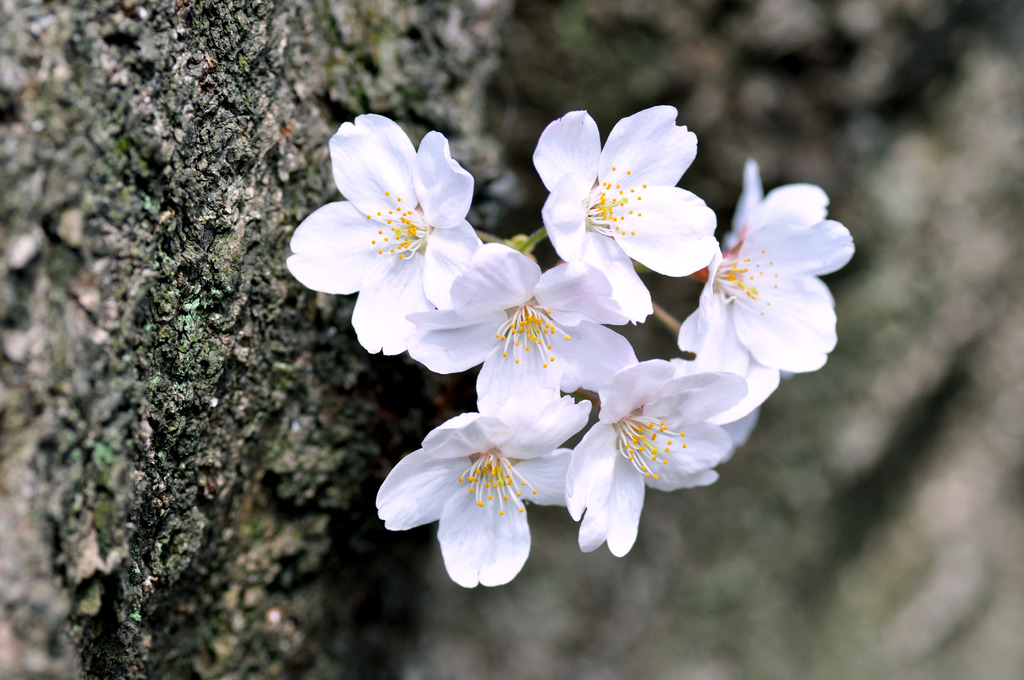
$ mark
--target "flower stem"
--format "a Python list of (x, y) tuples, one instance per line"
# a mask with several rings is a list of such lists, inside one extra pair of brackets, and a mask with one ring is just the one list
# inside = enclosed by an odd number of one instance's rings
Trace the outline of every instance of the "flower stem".
[(548, 236), (545, 228), (541, 227), (528, 236), (519, 234), (506, 241), (507, 244), (525, 254), (529, 255), (542, 240)]
[(592, 402), (596, 407), (600, 408), (600, 401), (599, 396), (590, 391), (580, 388), (573, 392), (572, 394), (577, 397)]
[(480, 230), (476, 230), (476, 234), (481, 240), (485, 242), (496, 243), (505, 243), (505, 239), (503, 239), (494, 235)]
[(678, 337), (681, 327), (681, 323), (662, 307), (657, 302), (653, 303), (653, 315)]

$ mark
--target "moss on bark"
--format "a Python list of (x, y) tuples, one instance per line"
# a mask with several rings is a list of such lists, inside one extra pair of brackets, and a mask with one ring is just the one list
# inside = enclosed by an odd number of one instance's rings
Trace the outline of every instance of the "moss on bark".
[(322, 677), (390, 675), (410, 622), (410, 601), (397, 591), (425, 535), (386, 537), (373, 513), (373, 494), (391, 459), (415, 444), (444, 403), (432, 398), (439, 388), (403, 359), (371, 359), (355, 344), (349, 323), (350, 301), (304, 291), (283, 267), (291, 231), (312, 209), (335, 197), (325, 142), (338, 123), (369, 110), (394, 116), (415, 135), (442, 129), (480, 182), (499, 174), (494, 145), (482, 132), (482, 90), (496, 63), (496, 31), (508, 3), (185, 0), (156, 4), (120, 1), (0, 4), (0, 225), (0, 328), (2, 333), (0, 479), (0, 659), (17, 678)]

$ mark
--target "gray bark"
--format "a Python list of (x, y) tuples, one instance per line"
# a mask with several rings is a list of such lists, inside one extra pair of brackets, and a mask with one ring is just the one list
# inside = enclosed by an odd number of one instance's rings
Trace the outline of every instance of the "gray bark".
[(283, 267), (291, 231), (312, 209), (336, 197), (325, 143), (337, 124), (367, 110), (393, 116), (415, 136), (436, 128), (450, 135), (457, 154), (482, 183), (497, 173), (497, 157), (483, 130), (483, 88), (496, 64), (496, 33), (508, 3), (324, 1), (0, 2), (0, 322), (3, 356), (0, 387), (0, 674), (11, 678), (274, 677), (387, 677), (393, 673), (411, 620), (410, 597), (382, 582), (403, 583), (426, 534), (392, 540), (374, 519), (373, 495), (388, 466), (380, 454), (410, 449), (439, 410), (421, 373), (404, 360), (371, 360), (355, 343), (349, 327), (351, 300), (316, 295), (297, 284)]

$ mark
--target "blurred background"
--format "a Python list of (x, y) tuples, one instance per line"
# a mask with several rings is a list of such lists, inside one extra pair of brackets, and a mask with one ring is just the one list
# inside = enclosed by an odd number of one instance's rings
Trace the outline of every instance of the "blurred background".
[[(488, 120), (513, 169), (484, 188), (494, 207), (491, 226), (505, 235), (536, 229), (545, 194), (529, 159), (546, 123), (573, 109), (588, 109), (605, 136), (617, 120), (654, 104), (672, 104), (699, 141), (698, 157), (680, 184), (705, 199), (727, 228), (741, 187), (743, 161), (758, 160), (766, 190), (792, 181), (819, 184), (831, 197), (830, 216), (850, 228), (858, 250), (850, 266), (826, 279), (837, 299), (839, 345), (822, 371), (788, 379), (764, 407), (760, 425), (711, 487), (667, 494), (648, 492), (636, 547), (624, 558), (578, 552), (575, 526), (561, 508), (531, 508), (532, 555), (521, 575), (507, 587), (466, 591), (449, 582), (434, 542), (415, 605), (422, 633), (404, 668), (407, 678), (635, 678), (705, 680), (821, 678), (1020, 678), (1024, 676), (1024, 312), (1020, 285), (1024, 176), (1024, 5), (1010, 0), (692, 0), (519, 1), (505, 29), (503, 66), (491, 85)], [(656, 300), (683, 319), (695, 307), (698, 283), (654, 277), (649, 282)], [(631, 336), (641, 358), (672, 356), (675, 339), (652, 322)]]

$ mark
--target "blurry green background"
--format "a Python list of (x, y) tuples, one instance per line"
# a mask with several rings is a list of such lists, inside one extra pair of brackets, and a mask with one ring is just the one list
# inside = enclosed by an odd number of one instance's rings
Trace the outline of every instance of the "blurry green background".
[[(766, 189), (794, 181), (820, 184), (832, 199), (830, 214), (853, 233), (858, 252), (847, 269), (826, 279), (837, 299), (839, 345), (822, 371), (787, 380), (767, 403), (757, 430), (711, 487), (669, 494), (648, 492), (637, 544), (625, 558), (577, 551), (575, 526), (562, 508), (532, 508), (533, 553), (521, 575), (507, 587), (466, 591), (447, 580), (436, 544), (416, 600), (422, 634), (406, 665), (407, 678), (633, 678), (703, 680), (822, 678), (1018, 679), (1024, 676), (1024, 311), (1020, 286), (1024, 173), (1024, 4), (1008, 0), (848, 0), (520, 1), (505, 29), (503, 67), (491, 86), (490, 127), (505, 149), (512, 172), (482, 188), (497, 210), (490, 226), (508, 234), (536, 229), (545, 194), (529, 160), (544, 125), (571, 109), (588, 109), (605, 135), (619, 118), (655, 104), (673, 104), (699, 141), (698, 157), (681, 182), (716, 210), (721, 228), (729, 226), (746, 157), (759, 160)], [(682, 318), (693, 309), (699, 286), (690, 280), (651, 279), (654, 298)], [(632, 335), (642, 359), (673, 352), (673, 338), (652, 322)]]

